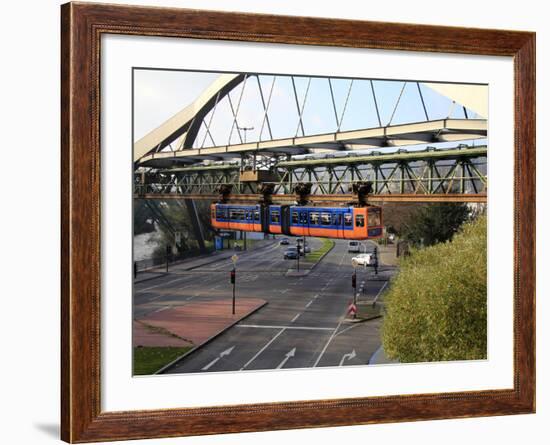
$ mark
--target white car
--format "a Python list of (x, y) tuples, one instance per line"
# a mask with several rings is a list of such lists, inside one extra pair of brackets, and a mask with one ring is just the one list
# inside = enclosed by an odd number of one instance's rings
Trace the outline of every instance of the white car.
[(348, 252), (351, 253), (359, 253), (361, 250), (361, 245), (359, 241), (349, 241), (348, 246)]
[(365, 253), (356, 256), (352, 258), (352, 264), (356, 264), (358, 266), (372, 266), (375, 264), (376, 260), (374, 254), (370, 253)]

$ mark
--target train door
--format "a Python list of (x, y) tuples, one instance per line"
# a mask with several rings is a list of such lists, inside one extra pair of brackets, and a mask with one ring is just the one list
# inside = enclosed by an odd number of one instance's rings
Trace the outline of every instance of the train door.
[(353, 208), (354, 223), (354, 227), (353, 234), (355, 239), (367, 239), (367, 223), (366, 219), (367, 215), (367, 211), (365, 207), (361, 208)]
[(267, 235), (269, 232), (269, 206), (265, 205), (260, 205), (260, 212), (261, 226), (262, 232), (266, 233)]
[(303, 230), (302, 234), (305, 236), (311, 236), (309, 226), (309, 222), (308, 211), (305, 209), (301, 209), (299, 213), (300, 217), (300, 222), (302, 226)]
[(344, 238), (343, 227), (343, 213), (339, 211), (334, 211), (332, 214), (332, 224), (335, 230), (335, 234), (336, 238)]
[(348, 239), (354, 239), (353, 234), (353, 209), (351, 208), (346, 208), (345, 210), (344, 208), (343, 219), (343, 229), (342, 227), (343, 238)]
[(281, 217), (280, 221), (281, 225), (281, 229), (282, 233), (286, 235), (290, 235), (291, 234), (290, 229), (290, 207), (287, 205), (283, 205), (285, 206), (281, 206)]

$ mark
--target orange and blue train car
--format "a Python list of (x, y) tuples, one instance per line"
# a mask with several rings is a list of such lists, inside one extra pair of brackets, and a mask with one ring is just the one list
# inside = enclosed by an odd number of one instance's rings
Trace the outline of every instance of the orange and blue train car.
[(211, 211), (211, 222), (213, 227), (218, 229), (247, 231), (296, 236), (309, 236), (355, 240), (362, 240), (382, 237), (383, 232), (382, 211), (379, 206), (356, 207), (319, 207), (276, 205), (259, 205), (212, 204)]

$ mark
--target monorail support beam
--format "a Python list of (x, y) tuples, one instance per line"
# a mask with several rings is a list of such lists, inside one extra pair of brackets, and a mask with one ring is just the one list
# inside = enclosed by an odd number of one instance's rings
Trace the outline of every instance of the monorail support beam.
[[(487, 203), (487, 196), (485, 193), (473, 194), (465, 194), (440, 193), (436, 194), (377, 194), (369, 195), (368, 199), (369, 203), (413, 202), (418, 203), (443, 202), (456, 202)], [(201, 199), (216, 202), (219, 198), (219, 194), (191, 194), (187, 195), (150, 193), (141, 195), (135, 194), (133, 198), (138, 199), (165, 200), (172, 199)], [(344, 205), (352, 200), (356, 197), (351, 194), (337, 194), (335, 195), (308, 195), (308, 202), (315, 204), (337, 204)], [(258, 203), (261, 199), (263, 195), (255, 194), (235, 194), (230, 197), (227, 202), (240, 203)], [(271, 196), (274, 203), (294, 203), (296, 200), (296, 195), (292, 194), (275, 194)]]
[(204, 239), (204, 235), (202, 229), (195, 204), (195, 201), (192, 199), (184, 199), (185, 203), (193, 229), (199, 248), (200, 252), (204, 253), (206, 250)]

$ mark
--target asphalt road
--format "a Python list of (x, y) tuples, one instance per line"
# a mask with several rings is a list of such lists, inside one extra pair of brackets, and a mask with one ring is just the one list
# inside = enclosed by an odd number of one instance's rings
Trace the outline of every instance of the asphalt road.
[[(168, 373), (210, 372), (361, 365), (365, 365), (380, 345), (380, 319), (359, 323), (351, 323), (345, 317), (353, 296), (351, 281), (351, 259), (355, 254), (347, 253), (347, 241), (337, 240), (334, 248), (308, 275), (301, 277), (286, 277), (285, 273), (295, 260), (283, 260), (284, 247), (274, 241), (264, 248), (248, 252), (240, 252), (237, 267), (237, 304), (240, 297), (254, 297), (266, 300), (268, 304), (194, 352), (166, 371)], [(172, 267), (172, 274), (137, 284), (134, 296), (134, 317), (193, 301), (205, 301), (230, 296), (229, 270), (232, 266), (230, 261), (224, 260), (189, 271)], [(358, 271), (358, 284), (365, 281), (365, 293), (360, 299), (372, 299), (383, 292), (389, 278), (394, 272), (394, 268), (382, 266), (377, 277), (371, 269)], [(313, 251), (319, 244), (320, 240), (310, 239), (309, 244)]]

